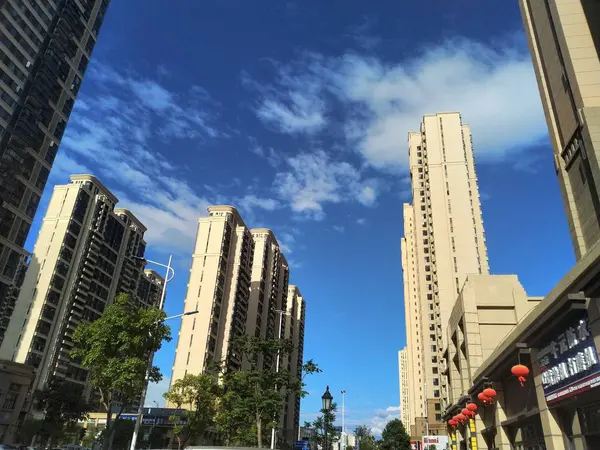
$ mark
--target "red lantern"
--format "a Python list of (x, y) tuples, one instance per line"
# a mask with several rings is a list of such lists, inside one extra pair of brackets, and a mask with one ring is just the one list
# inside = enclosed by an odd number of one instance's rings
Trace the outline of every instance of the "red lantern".
[(523, 387), (526, 380), (525, 376), (529, 375), (529, 369), (526, 365), (519, 364), (512, 367), (511, 372), (513, 375), (517, 377), (520, 384)]
[(457, 424), (457, 422), (453, 419), (452, 419), (448, 421), (448, 424), (452, 427), (454, 428)]
[(478, 399), (485, 404), (486, 403), (490, 400), (483, 392), (482, 392), (478, 394)]
[(473, 412), (476, 412), (478, 408), (476, 404), (474, 403), (468, 403), (465, 408)]
[(488, 388), (484, 390), (483, 393), (486, 397), (488, 397), (493, 400), (497, 393), (494, 389), (490, 388)]
[(474, 412), (466, 408), (462, 409), (461, 413), (467, 417), (468, 418), (472, 418), (470, 417), (474, 416)]
[(464, 422), (466, 420), (466, 416), (465, 415), (461, 413), (456, 416), (457, 418), (460, 422)]

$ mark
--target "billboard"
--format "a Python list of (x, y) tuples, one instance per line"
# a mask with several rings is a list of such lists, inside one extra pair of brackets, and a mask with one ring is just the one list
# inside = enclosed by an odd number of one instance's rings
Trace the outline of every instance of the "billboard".
[(537, 356), (545, 398), (549, 405), (574, 395), (579, 394), (600, 385), (600, 366), (597, 349), (594, 344), (592, 335), (589, 330), (588, 319), (587, 315), (580, 319), (573, 322), (559, 333), (539, 351)]
[(422, 450), (447, 450), (449, 442), (448, 436), (438, 435), (440, 436), (422, 436)]

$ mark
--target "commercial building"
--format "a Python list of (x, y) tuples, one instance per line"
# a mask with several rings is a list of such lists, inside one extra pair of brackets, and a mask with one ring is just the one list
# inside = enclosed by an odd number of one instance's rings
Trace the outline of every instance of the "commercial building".
[(409, 427), (411, 422), (409, 400), (410, 402), (409, 387), (409, 378), (408, 353), (406, 347), (398, 352), (399, 369), (400, 405), (400, 418), (403, 424), (407, 427)]
[(0, 408), (2, 412), (0, 415), (0, 444), (13, 444), (20, 419), (22, 410), (27, 407), (27, 401), (31, 399), (29, 395), (29, 387), (35, 377), (34, 369), (30, 366), (4, 360), (0, 360)]
[[(13, 306), (3, 307), (3, 303), (15, 301), (19, 284), (18, 275), (28, 255), (23, 247), (80, 87), (110, 0), (21, 1), (5, 0), (0, 3), (0, 302), (0, 309), (10, 315)], [(6, 330), (0, 323), (0, 340)]]
[[(171, 383), (187, 374), (215, 373), (215, 364), (225, 363), (229, 370), (242, 370), (248, 367), (230, 344), (233, 338), (246, 334), (267, 339), (290, 338), (296, 345), (294, 353), (280, 360), (280, 367), (285, 368), (292, 373), (300, 373), (302, 366), (305, 306), (304, 300), (297, 287), (289, 285), (289, 267), (273, 233), (267, 229), (248, 229), (237, 210), (231, 206), (210, 206), (208, 210), (208, 217), (200, 217), (185, 303), (185, 309), (200, 311), (197, 315), (183, 317), (174, 360)], [(298, 431), (299, 413), (299, 399), (290, 396), (280, 419), (277, 439), (292, 442)], [(276, 370), (276, 358), (269, 355), (257, 362), (260, 369), (267, 370)]]
[(600, 115), (600, 7), (595, 0), (519, 0), (525, 31), (527, 36), (554, 153), (554, 160), (575, 252), (577, 260), (582, 258), (600, 238)]
[[(0, 347), (0, 358), (30, 365), (36, 369), (36, 376), (31, 389), (43, 389), (51, 377), (59, 377), (86, 387), (88, 372), (70, 359), (69, 353), (72, 347), (71, 335), (81, 321), (92, 321), (99, 318), (118, 293), (128, 293), (145, 305), (156, 304), (156, 292), (162, 289), (163, 279), (151, 270), (144, 273), (143, 262), (137, 259), (144, 256), (146, 245), (144, 238), (145, 226), (128, 210), (115, 208), (118, 200), (98, 179), (89, 175), (72, 175), (69, 184), (55, 187), (34, 248), (30, 264), (3, 343)], [(91, 388), (87, 386), (85, 392), (89, 397)]]
[[(458, 408), (471, 401), (477, 402), (479, 408), (475, 426), (470, 431), (461, 426), (457, 427), (458, 438), (469, 434), (475, 439), (479, 448), (501, 449), (526, 448), (542, 448), (551, 450), (600, 448), (600, 359), (598, 352), (600, 341), (600, 242), (588, 251), (545, 298), (523, 318), (489, 355), (472, 376), (472, 381), (455, 407), (444, 418), (448, 420)], [(483, 405), (476, 397), (486, 388), (493, 388), (497, 394), (492, 405)], [(523, 364), (529, 370), (522, 381), (512, 374), (512, 367)]]
[[(485, 360), (514, 328), (544, 297), (528, 297), (516, 275), (468, 275), (455, 304), (446, 328), (447, 338), (447, 345), (444, 350), (444, 360), (448, 363), (444, 372), (448, 387), (448, 396), (444, 416), (446, 420), (461, 412), (467, 403), (468, 393), (472, 385), (475, 374)], [(455, 435), (457, 448), (470, 442), (471, 434), (466, 426), (459, 429)], [(476, 419), (472, 426), (477, 430), (478, 426)]]
[(444, 367), (442, 351), (445, 345), (446, 335), (442, 328), (447, 324), (457, 296), (468, 274), (487, 274), (489, 270), (471, 136), (468, 126), (463, 124), (458, 111), (424, 116), (419, 132), (411, 132), (408, 137), (409, 159), (412, 193), (412, 205), (404, 205), (404, 237), (401, 242), (404, 288), (409, 376), (410, 434), (414, 436), (445, 434), (445, 425), (441, 422), (442, 402), (448, 393), (441, 373)]

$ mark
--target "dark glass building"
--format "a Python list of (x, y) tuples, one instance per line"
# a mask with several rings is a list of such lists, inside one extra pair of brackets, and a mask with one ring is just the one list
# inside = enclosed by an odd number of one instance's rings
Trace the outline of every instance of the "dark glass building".
[(23, 247), (64, 132), (110, 0), (0, 0), (0, 313), (0, 336), (1, 340), (16, 297), (28, 255)]

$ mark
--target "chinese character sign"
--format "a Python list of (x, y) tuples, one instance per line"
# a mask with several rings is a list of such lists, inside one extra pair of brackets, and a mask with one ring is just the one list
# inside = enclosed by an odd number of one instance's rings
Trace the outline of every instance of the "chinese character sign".
[(600, 383), (600, 367), (598, 353), (588, 326), (588, 319), (587, 316), (573, 323), (538, 351), (538, 362), (545, 396), (548, 403), (554, 402), (592, 388)]

